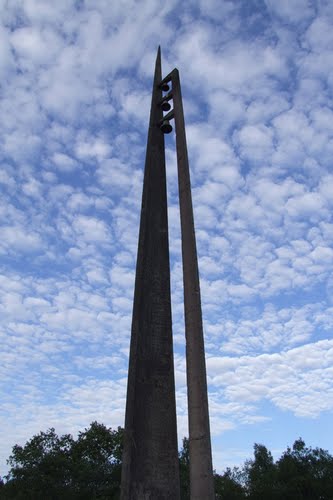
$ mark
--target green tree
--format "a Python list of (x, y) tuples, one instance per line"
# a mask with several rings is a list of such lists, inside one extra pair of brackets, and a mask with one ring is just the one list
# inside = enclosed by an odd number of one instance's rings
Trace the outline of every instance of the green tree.
[(59, 498), (60, 494), (63, 498), (68, 498), (67, 493), (71, 480), (71, 460), (70, 455), (73, 442), (72, 436), (66, 435), (59, 437), (56, 435), (55, 430), (52, 428), (46, 432), (42, 432), (34, 437), (23, 447), (16, 445), (13, 447), (12, 454), (8, 459), (8, 463), (11, 467), (7, 478), (7, 482), (1, 493), (4, 498), (31, 499), (37, 500), (45, 498), (54, 499)]
[(278, 476), (282, 491), (282, 495), (284, 499), (303, 500), (333, 500), (333, 458), (327, 451), (320, 448), (313, 449), (306, 446), (303, 440), (300, 438), (294, 442), (292, 449), (288, 447), (280, 459), (277, 463)]
[(0, 498), (9, 499), (23, 500), (94, 499), (115, 499), (119, 498), (121, 466), (122, 442), (123, 431), (120, 427), (115, 431), (93, 421), (88, 429), (80, 433), (76, 441), (68, 434), (58, 437), (53, 428), (35, 436), (23, 446), (15, 445), (8, 460), (10, 468), (6, 483), (0, 490)]
[[(68, 500), (119, 499), (120, 490), (123, 428), (113, 430), (94, 421), (89, 427), (79, 434), (76, 440), (69, 433), (59, 437), (52, 428), (33, 437), (23, 446), (15, 445), (8, 460), (10, 470), (5, 483), (0, 480), (0, 499), (31, 500)], [(254, 458), (245, 462), (242, 468), (227, 469), (221, 476), (214, 471), (216, 500), (333, 500), (333, 457), (325, 450), (306, 446), (301, 438), (296, 440), (292, 448), (288, 448), (275, 464), (271, 452), (262, 444), (254, 444)], [(189, 449), (189, 440), (185, 437), (179, 455), (181, 494), (181, 500), (190, 500)]]
[(280, 498), (279, 495), (279, 488), (277, 479), (276, 468), (271, 452), (262, 444), (254, 444), (254, 459), (246, 461), (244, 467), (244, 472), (246, 487), (250, 500), (271, 500)]
[(245, 489), (242, 484), (242, 479), (243, 473), (241, 469), (235, 467), (234, 469), (227, 468), (225, 472), (221, 475), (214, 473), (216, 500), (246, 500), (246, 493)]
[(254, 444), (254, 459), (246, 462), (243, 468), (247, 498), (251, 500), (333, 500), (333, 458), (327, 451), (320, 448), (313, 449), (306, 446), (304, 440), (300, 438), (294, 442), (292, 449), (288, 447), (279, 460), (275, 464), (271, 453), (264, 445)]
[(74, 467), (73, 480), (73, 485), (78, 493), (80, 499), (103, 498), (111, 498), (118, 499), (120, 491), (123, 429), (119, 427), (117, 431), (108, 428), (101, 424), (93, 422), (89, 429), (79, 433), (78, 439), (74, 443), (72, 449), (72, 458)]
[(179, 466), (180, 476), (181, 496), (181, 500), (190, 500), (190, 480), (189, 457), (189, 440), (186, 436), (183, 439), (183, 444), (182, 448), (179, 453)]

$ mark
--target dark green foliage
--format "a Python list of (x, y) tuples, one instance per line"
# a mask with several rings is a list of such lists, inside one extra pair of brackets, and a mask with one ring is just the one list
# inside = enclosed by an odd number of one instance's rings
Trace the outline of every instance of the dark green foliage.
[(180, 486), (180, 496), (181, 500), (190, 500), (190, 453), (189, 442), (188, 438), (184, 437), (183, 440), (183, 447), (179, 453), (179, 464)]
[(289, 446), (279, 460), (274, 462), (271, 452), (262, 444), (254, 444), (254, 458), (245, 462), (244, 466), (240, 469), (236, 468), (232, 470), (228, 469), (222, 476), (215, 474), (215, 490), (217, 499), (228, 500), (333, 500), (333, 457), (324, 449), (307, 447), (302, 439), (298, 439), (290, 450)]
[(232, 469), (228, 468), (222, 476), (216, 473), (214, 474), (216, 499), (219, 500), (245, 500), (246, 498), (245, 490), (242, 484), (242, 471), (237, 468)]
[[(54, 499), (58, 493), (65, 498), (71, 478), (72, 472), (72, 463), (70, 455), (73, 444), (73, 438), (69, 435), (65, 435), (59, 438), (56, 434), (53, 428), (34, 436), (24, 447), (16, 445), (13, 447), (12, 454), (9, 458), (8, 463), (11, 467), (5, 488), (3, 488), (2, 495), (8, 495), (8, 498), (27, 499), (37, 499), (47, 498)], [(47, 497), (44, 496), (47, 490)]]
[(247, 477), (246, 485), (249, 498), (256, 500), (262, 500), (266, 498), (271, 500), (279, 498), (277, 490), (277, 472), (271, 452), (270, 453), (264, 445), (256, 444), (254, 446), (254, 460), (250, 460), (245, 463), (244, 470)]
[(281, 486), (281, 493), (286, 500), (290, 499), (297, 500), (309, 499), (314, 500), (333, 500), (333, 458), (327, 451), (320, 448), (313, 449), (306, 447), (304, 442), (301, 438), (296, 440), (292, 448), (288, 448), (277, 463), (278, 476)]
[(121, 466), (122, 444), (123, 430), (119, 427), (117, 431), (109, 430), (103, 425), (94, 422), (87, 431), (80, 433), (77, 440), (74, 444), (72, 451), (73, 461), (76, 465), (75, 470), (75, 485), (80, 499), (103, 498), (118, 498), (121, 473)]
[(291, 449), (288, 447), (279, 460), (274, 464), (272, 456), (265, 446), (254, 444), (254, 459), (246, 462), (243, 469), (244, 475), (244, 490), (248, 499), (253, 500), (333, 500), (333, 457), (324, 449), (307, 447), (302, 439), (297, 439)]
[[(76, 440), (70, 435), (57, 436), (54, 429), (50, 429), (35, 436), (23, 446), (14, 445), (9, 461), (10, 471), (4, 484), (0, 478), (0, 499), (31, 500), (68, 500), (119, 499), (120, 487), (123, 429), (112, 430), (94, 421), (89, 428), (79, 433)], [(333, 500), (333, 457), (324, 449), (307, 447), (302, 439), (297, 439), (292, 448), (287, 448), (278, 461), (274, 462), (271, 452), (262, 444), (254, 444), (254, 458), (245, 462), (242, 468), (227, 469), (222, 475), (214, 473), (216, 500)], [(181, 500), (190, 500), (189, 455), (189, 440), (184, 438), (179, 457), (181, 488)]]
[(50, 429), (35, 436), (22, 447), (17, 445), (13, 447), (12, 454), (8, 461), (10, 469), (5, 486), (0, 489), (0, 498), (32, 500), (83, 499), (119, 499), (119, 491), (121, 468), (122, 440), (123, 430), (119, 427), (116, 432), (94, 421), (84, 432), (80, 432), (76, 441), (71, 435), (57, 436), (54, 429)]
[(189, 442), (188, 438), (184, 437), (183, 440), (183, 446), (179, 454), (179, 466), (180, 474), (181, 496), (181, 500), (190, 500), (190, 484), (189, 461)]

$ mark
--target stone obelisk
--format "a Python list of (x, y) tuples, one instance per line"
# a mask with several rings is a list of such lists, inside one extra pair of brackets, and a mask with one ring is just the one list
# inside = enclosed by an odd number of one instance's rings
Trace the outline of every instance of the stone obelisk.
[(157, 55), (153, 88), (145, 167), (134, 298), (128, 379), (121, 491), (121, 500), (180, 500), (178, 457), (172, 332), (169, 253), (164, 135), (159, 126), (164, 114), (161, 107), (162, 93), (160, 85), (162, 79), (160, 48)]
[(164, 117), (165, 123), (174, 118), (176, 130), (176, 141), (178, 176), (181, 229), (183, 274), (185, 330), (186, 342), (186, 360), (188, 404), (189, 440), (190, 470), (190, 500), (215, 500), (211, 445), (206, 370), (199, 275), (192, 200), (190, 175), (181, 88), (178, 70), (176, 68), (163, 79), (161, 85), (172, 82), (172, 89), (164, 99), (173, 100), (173, 109)]
[(176, 141), (181, 229), (183, 272), (185, 329), (186, 341), (186, 359), (187, 379), (190, 467), (190, 500), (211, 500), (215, 499), (211, 446), (205, 354), (200, 291), (200, 286), (191, 189), (190, 175), (180, 80), (178, 70), (174, 69), (171, 74), (174, 117), (176, 129)]

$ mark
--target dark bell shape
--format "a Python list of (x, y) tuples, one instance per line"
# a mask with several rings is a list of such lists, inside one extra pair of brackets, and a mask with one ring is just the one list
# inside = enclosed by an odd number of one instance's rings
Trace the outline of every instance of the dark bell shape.
[(164, 119), (160, 127), (161, 131), (165, 134), (168, 134), (172, 132), (172, 127), (169, 121)]
[(171, 108), (171, 104), (170, 106), (169, 102), (165, 101), (163, 101), (161, 105), (162, 110), (165, 111), (169, 111)]
[(160, 87), (163, 92), (168, 92), (170, 88), (168, 84), (169, 83), (164, 82), (166, 83), (163, 83)]

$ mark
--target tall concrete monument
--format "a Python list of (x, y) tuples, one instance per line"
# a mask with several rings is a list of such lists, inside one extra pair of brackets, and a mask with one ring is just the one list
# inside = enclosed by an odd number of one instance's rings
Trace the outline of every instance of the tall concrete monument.
[[(190, 482), (191, 500), (214, 500), (214, 493), (203, 333), (198, 267), (183, 108), (178, 69), (174, 69), (166, 78), (162, 79), (160, 49), (158, 49), (153, 88), (145, 167), (133, 311), (127, 394), (121, 494), (121, 500), (180, 500), (178, 460), (171, 306), (165, 155), (164, 134), (172, 131), (170, 120), (175, 120), (182, 246), (187, 374), (190, 460)], [(170, 101), (174, 104), (171, 110)]]

